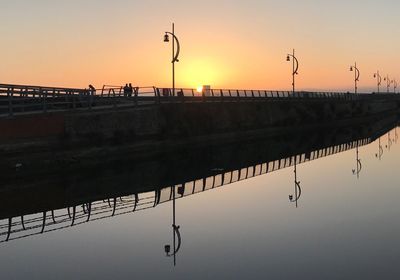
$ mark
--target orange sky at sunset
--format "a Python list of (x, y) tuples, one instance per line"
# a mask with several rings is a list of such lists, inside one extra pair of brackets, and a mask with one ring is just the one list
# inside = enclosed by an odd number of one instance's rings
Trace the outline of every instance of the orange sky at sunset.
[[(353, 74), (348, 67), (356, 61), (361, 73), (359, 91), (372, 91), (377, 87), (372, 75), (378, 68), (382, 76), (388, 74), (400, 82), (400, 55), (397, 50), (400, 39), (398, 28), (400, 21), (398, 14), (400, 3), (392, 0), (380, 1), (343, 0), (335, 1), (270, 1), (266, 0), (236, 1), (168, 1), (164, 0), (132, 1), (117, 0), (111, 1), (53, 1), (41, 0), (37, 1), (19, 0), (0, 4), (2, 43), (0, 47), (2, 59), (0, 73), (1, 83), (34, 84), (57, 86), (86, 87), (90, 82), (99, 88), (104, 84), (120, 85), (129, 82), (141, 86), (171, 86), (171, 45), (163, 42), (163, 32), (171, 30), (171, 23), (175, 22), (176, 33), (182, 45), (180, 61), (176, 66), (176, 86), (196, 88), (200, 84), (209, 84), (215, 88), (232, 88), (289, 90), (291, 86), (291, 64), (286, 61), (286, 54), (295, 48), (300, 64), (297, 80), (298, 90), (333, 90), (352, 91), (354, 86)], [(381, 90), (386, 90), (383, 82)]]

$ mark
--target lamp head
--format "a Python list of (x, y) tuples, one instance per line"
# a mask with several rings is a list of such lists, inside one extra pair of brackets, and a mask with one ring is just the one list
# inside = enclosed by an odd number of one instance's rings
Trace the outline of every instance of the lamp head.
[(286, 59), (289, 63), (290, 59), (290, 56), (288, 54)]
[(164, 42), (169, 42), (169, 35), (166, 33), (164, 36)]
[(353, 71), (353, 66), (350, 66), (350, 71)]
[(376, 72), (373, 77), (376, 78), (377, 76)]

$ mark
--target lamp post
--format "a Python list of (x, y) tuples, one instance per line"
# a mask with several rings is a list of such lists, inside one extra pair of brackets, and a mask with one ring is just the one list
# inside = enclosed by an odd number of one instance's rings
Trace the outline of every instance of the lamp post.
[(377, 80), (377, 87), (378, 91), (376, 92), (380, 93), (380, 88), (382, 80), (382, 77), (380, 75), (378, 70), (377, 73), (374, 73), (374, 78), (378, 79)]
[(384, 78), (384, 81), (388, 82), (387, 83), (387, 93), (389, 93), (390, 89), (390, 87), (391, 81), (388, 75)]
[(297, 180), (297, 156), (295, 156), (294, 171), (295, 179), (294, 183), (295, 191), (294, 195), (289, 195), (289, 201), (296, 204), (296, 208), (298, 208), (298, 200), (300, 199), (302, 191), (300, 185), (300, 181)]
[[(171, 60), (172, 66), (172, 95), (175, 96), (175, 62), (179, 62), (179, 59), (178, 59), (180, 51), (180, 44), (178, 39), (175, 34), (174, 27), (174, 23), (172, 23), (172, 32), (165, 32), (164, 38), (164, 42), (169, 42), (169, 35), (173, 36), (172, 37), (172, 62)], [(175, 51), (175, 43), (177, 46), (176, 53)]]
[(350, 66), (350, 71), (354, 71), (355, 77), (354, 76), (355, 88), (355, 94), (357, 94), (357, 82), (359, 81), (360, 73), (359, 69), (357, 67), (356, 61), (354, 66)]
[(290, 62), (292, 57), (292, 82), (293, 94), (294, 96), (295, 90), (295, 75), (298, 75), (298, 71), (299, 65), (298, 60), (295, 55), (295, 51), (293, 48), (293, 53), (291, 54), (287, 54), (287, 58), (285, 59), (289, 62)]
[(395, 79), (390, 82), (393, 83), (394, 93), (396, 93), (397, 86), (397, 82)]

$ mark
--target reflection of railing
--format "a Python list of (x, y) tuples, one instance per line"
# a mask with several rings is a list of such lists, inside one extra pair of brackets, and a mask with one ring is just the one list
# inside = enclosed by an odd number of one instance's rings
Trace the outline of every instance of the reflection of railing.
[(127, 196), (86, 203), (81, 205), (58, 210), (54, 210), (36, 214), (10, 218), (0, 223), (0, 234), (1, 242), (18, 239), (30, 236), (53, 231), (63, 229), (68, 227), (75, 226), (92, 221), (101, 220), (110, 217), (117, 216), (154, 207), (155, 205), (155, 194), (153, 192), (149, 193), (135, 194), (131, 196)]
[(60, 111), (71, 111), (89, 109), (102, 109), (109, 108), (145, 105), (160, 103), (205, 102), (227, 102), (250, 101), (260, 101), (282, 99), (331, 99), (358, 100), (372, 98), (400, 98), (395, 94), (382, 94), (378, 95), (368, 94), (355, 94), (336, 92), (301, 92), (254, 90), (220, 89), (204, 89), (203, 92), (198, 92), (194, 89), (177, 88), (174, 94), (171, 88), (143, 87), (131, 87), (130, 91), (121, 86), (115, 86), (105, 85), (99, 90), (93, 89), (86, 89), (47, 87), (22, 85), (0, 84), (0, 116), (13, 116), (14, 114), (41, 113)]
[(52, 210), (32, 215), (28, 215), (8, 218), (0, 221), (0, 236), (1, 242), (9, 241), (43, 233), (59, 230), (69, 227), (78, 225), (92, 221), (103, 219), (155, 207), (159, 204), (171, 201), (173, 197), (180, 198), (217, 188), (254, 177), (299, 164), (328, 156), (369, 144), (372, 138), (366, 138), (361, 140), (355, 141), (289, 157), (255, 165), (244, 168), (224, 172), (211, 176), (169, 187), (167, 187), (150, 192), (86, 203), (67, 208), (56, 210)]

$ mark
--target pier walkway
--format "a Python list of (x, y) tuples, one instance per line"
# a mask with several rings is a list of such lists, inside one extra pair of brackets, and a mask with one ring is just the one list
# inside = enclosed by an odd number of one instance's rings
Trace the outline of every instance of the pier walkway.
[(288, 91), (249, 90), (227, 89), (212, 89), (201, 92), (198, 92), (194, 89), (179, 88), (175, 89), (175, 94), (171, 88), (145, 87), (134, 87), (132, 94), (127, 94), (122, 86), (115, 86), (105, 85), (100, 89), (95, 90), (85, 89), (51, 87), (5, 84), (0, 84), (0, 118), (8, 118), (17, 115), (24, 115), (53, 112), (70, 112), (86, 110), (103, 110), (119, 108), (153, 105), (163, 103), (206, 102), (264, 102), (272, 100), (305, 99), (329, 99), (336, 100), (340, 99), (351, 100), (355, 100), (375, 98), (397, 98), (400, 96), (392, 93), (368, 94), (355, 94), (339, 92), (308, 92), (302, 91), (293, 93)]

